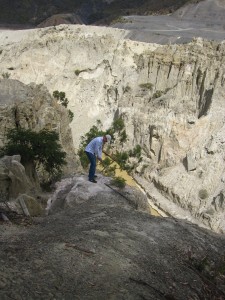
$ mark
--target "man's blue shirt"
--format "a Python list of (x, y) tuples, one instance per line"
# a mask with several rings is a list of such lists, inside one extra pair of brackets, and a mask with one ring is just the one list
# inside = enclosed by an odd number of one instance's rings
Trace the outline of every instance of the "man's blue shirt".
[(91, 141), (86, 147), (85, 150), (87, 152), (89, 152), (101, 159), (102, 157), (103, 138), (104, 137), (97, 137), (92, 140)]

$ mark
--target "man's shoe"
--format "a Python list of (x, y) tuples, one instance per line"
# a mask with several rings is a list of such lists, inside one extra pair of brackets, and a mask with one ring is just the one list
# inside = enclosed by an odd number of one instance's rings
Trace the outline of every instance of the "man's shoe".
[(99, 176), (95, 175), (94, 174), (94, 178), (97, 178)]
[(94, 179), (90, 180), (89, 181), (93, 183), (97, 183), (98, 182)]

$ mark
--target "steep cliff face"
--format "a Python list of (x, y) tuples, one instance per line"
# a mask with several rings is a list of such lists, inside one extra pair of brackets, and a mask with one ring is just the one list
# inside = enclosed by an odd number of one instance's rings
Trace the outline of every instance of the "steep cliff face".
[(44, 85), (37, 85), (33, 83), (26, 85), (16, 80), (6, 79), (0, 79), (0, 125), (1, 129), (0, 136), (0, 147), (4, 145), (7, 131), (12, 128), (21, 127), (27, 129), (31, 129), (35, 131), (39, 131), (43, 129), (53, 130), (59, 133), (59, 136), (63, 149), (67, 154), (67, 161), (68, 163), (64, 171), (67, 173), (73, 172), (76, 168), (76, 161), (72, 141), (71, 128), (70, 130), (69, 123), (68, 110), (58, 103), (49, 93)]
[(18, 79), (25, 83), (45, 83), (50, 91), (58, 90), (65, 91), (70, 102), (69, 107), (74, 113), (74, 120), (71, 124), (74, 145), (77, 149), (80, 136), (84, 133), (100, 118), (106, 128), (116, 115), (122, 115), (125, 121), (128, 139), (124, 149), (140, 144), (143, 150), (143, 159), (136, 169), (135, 175), (137, 180), (145, 188), (153, 202), (174, 216), (196, 219), (217, 231), (225, 232), (224, 213), (225, 209), (224, 198), (224, 151), (225, 135), (224, 128), (225, 106), (224, 102), (225, 90), (225, 44), (205, 41), (198, 39), (187, 45), (161, 45), (136, 42), (126, 39), (127, 32), (123, 30), (81, 26), (59, 26), (54, 28), (29, 31), (19, 37), (14, 35), (14, 43), (8, 42), (14, 33), (7, 32), (8, 39), (1, 34), (1, 50), (0, 61), (2, 72), (8, 72), (11, 78)]

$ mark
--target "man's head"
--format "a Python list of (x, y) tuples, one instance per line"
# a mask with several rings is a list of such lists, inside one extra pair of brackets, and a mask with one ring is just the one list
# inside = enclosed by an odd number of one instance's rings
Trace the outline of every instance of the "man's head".
[(111, 136), (107, 134), (107, 136), (106, 134), (103, 138), (103, 142), (108, 142), (109, 144), (111, 140)]

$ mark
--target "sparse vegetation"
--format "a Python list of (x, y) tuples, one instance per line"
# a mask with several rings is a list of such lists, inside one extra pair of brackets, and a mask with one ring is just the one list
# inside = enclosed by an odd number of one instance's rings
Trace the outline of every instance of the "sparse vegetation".
[(130, 150), (129, 152), (129, 156), (135, 157), (140, 159), (141, 157), (141, 153), (142, 149), (140, 145), (136, 145), (133, 150)]
[(203, 189), (199, 190), (199, 194), (198, 192), (199, 198), (204, 199), (208, 198), (209, 197), (208, 193), (206, 189)]
[(60, 91), (62, 92), (60, 92), (57, 90), (53, 92), (53, 97), (60, 101), (60, 102), (63, 106), (67, 108), (69, 100), (68, 102), (68, 100), (65, 95), (65, 92)]
[(127, 140), (127, 135), (125, 130), (123, 130), (120, 135), (120, 142), (123, 143)]
[(111, 182), (111, 184), (115, 186), (120, 188), (124, 188), (126, 184), (126, 180), (123, 178), (119, 176), (116, 177), (115, 176)]
[(74, 117), (74, 114), (69, 108), (68, 113), (70, 121), (71, 123)]
[(78, 69), (77, 68), (74, 72), (77, 77), (81, 72), (82, 71)]
[(3, 79), (9, 79), (11, 74), (7, 72), (3, 73), (2, 74)]
[[(60, 92), (57, 90), (53, 92), (53, 97), (60, 101), (60, 102), (63, 106), (67, 108), (69, 102), (67, 98), (66, 97), (65, 92), (60, 91), (62, 92)], [(74, 114), (69, 108), (68, 113), (70, 121), (71, 122), (72, 122), (74, 115)]]
[(131, 91), (131, 87), (127, 85), (126, 87), (123, 87), (123, 92), (126, 93), (130, 92)]
[(151, 83), (143, 83), (139, 85), (142, 89), (147, 89), (152, 90), (153, 88), (153, 84)]
[(158, 98), (162, 96), (163, 94), (163, 92), (159, 90), (158, 90), (153, 94), (153, 98)]
[(112, 128), (115, 134), (116, 131), (117, 132), (121, 132), (124, 128), (125, 127), (124, 120), (121, 118), (117, 118), (119, 119), (114, 120), (112, 127)]

